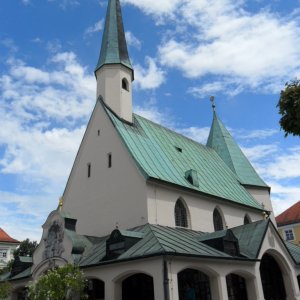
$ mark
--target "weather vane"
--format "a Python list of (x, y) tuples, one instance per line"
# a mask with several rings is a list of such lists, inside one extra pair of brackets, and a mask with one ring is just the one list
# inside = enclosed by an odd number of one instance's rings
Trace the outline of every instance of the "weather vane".
[(215, 97), (214, 96), (210, 96), (210, 100), (212, 104), (213, 111), (217, 110), (216, 109), (215, 101)]

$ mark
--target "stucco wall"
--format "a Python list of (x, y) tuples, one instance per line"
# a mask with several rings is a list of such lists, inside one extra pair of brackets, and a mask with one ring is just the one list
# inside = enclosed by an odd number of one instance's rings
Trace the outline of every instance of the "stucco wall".
[[(145, 180), (138, 170), (132, 158), (125, 147), (108, 117), (99, 102), (97, 103), (90, 122), (73, 167), (63, 198), (63, 210), (70, 212), (72, 217), (77, 219), (77, 233), (80, 234), (102, 236), (110, 233), (117, 225), (121, 229), (129, 228), (146, 223), (147, 215), (146, 187)], [(112, 164), (111, 168), (108, 167), (108, 153), (112, 154)], [(89, 162), (91, 165), (91, 175), (88, 179), (87, 170)], [(100, 134), (98, 137), (98, 130), (100, 130)]]
[[(118, 115), (122, 118), (132, 123), (132, 79), (131, 77), (132, 71), (125, 67), (121, 65), (106, 65), (99, 69), (96, 74), (97, 78), (97, 99), (100, 94), (103, 98), (105, 103)], [(129, 87), (128, 91), (122, 88), (122, 80), (124, 77), (127, 80)]]
[(184, 199), (189, 211), (190, 219), (190, 228), (194, 230), (206, 231), (210, 232), (214, 231), (213, 220), (213, 211), (217, 206), (223, 214), (225, 222), (229, 228), (244, 224), (244, 218), (247, 213), (252, 222), (260, 220), (264, 217), (262, 215), (259, 211), (249, 208), (235, 205), (228, 202), (217, 200), (211, 197), (206, 197), (186, 192), (158, 184), (148, 183), (147, 187), (149, 219), (149, 223), (158, 224), (168, 226), (175, 226), (174, 209), (176, 201), (180, 198)]

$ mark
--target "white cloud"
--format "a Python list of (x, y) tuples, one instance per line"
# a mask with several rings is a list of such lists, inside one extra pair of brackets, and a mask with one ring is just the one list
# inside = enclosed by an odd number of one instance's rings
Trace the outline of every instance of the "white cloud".
[(296, 148), (289, 149), (289, 151), (285, 153), (282, 153), (276, 157), (269, 163), (260, 167), (260, 172), (265, 176), (271, 179), (278, 179), (276, 180), (285, 179), (300, 178), (300, 147)]
[(153, 14), (157, 16), (161, 15), (172, 14), (177, 7), (178, 5), (181, 1), (179, 0), (165, 0), (161, 1), (145, 0), (123, 0), (123, 2), (121, 3), (127, 4), (131, 4), (136, 6), (142, 10), (147, 14)]
[(193, 140), (205, 145), (206, 144), (210, 129), (209, 127), (205, 127), (201, 128), (197, 127), (190, 127), (188, 128), (176, 129), (177, 132)]
[[(0, 204), (1, 208), (6, 202), (9, 207), (13, 205), (9, 210), (19, 215), (20, 220), (13, 223), (21, 225), (21, 220), (25, 223), (31, 218), (34, 225), (28, 223), (28, 228), (32, 229), (43, 221), (49, 211), (57, 206), (58, 192), (62, 192), (65, 181), (69, 173), (85, 128), (87, 120), (95, 103), (95, 91), (96, 83), (94, 77), (86, 73), (86, 68), (80, 65), (75, 54), (71, 52), (63, 52), (52, 56), (48, 61), (47, 68), (43, 69), (28, 65), (23, 61), (12, 57), (8, 62), (8, 71), (0, 77), (0, 97), (1, 101), (0, 112), (1, 123), (0, 134), (0, 176), (5, 181), (5, 176), (12, 175), (17, 178), (16, 194), (10, 194), (0, 190)], [(14, 220), (13, 216), (10, 221)]]
[(88, 27), (85, 32), (85, 36), (87, 35), (91, 35), (91, 34), (102, 31), (104, 27), (104, 20), (101, 20), (97, 22), (92, 26)]
[(243, 152), (250, 161), (255, 162), (260, 160), (263, 158), (270, 157), (271, 154), (277, 154), (278, 150), (278, 146), (276, 145), (271, 144), (267, 145), (258, 145), (251, 147), (242, 147), (242, 150)]
[(124, 34), (126, 35), (126, 40), (128, 45), (134, 47), (139, 50), (141, 49), (141, 41), (135, 36), (134, 35), (132, 32), (128, 31)]
[(22, 0), (22, 2), (24, 5), (28, 5), (32, 2), (29, 0)]
[(247, 140), (256, 139), (263, 139), (274, 136), (274, 135), (278, 133), (280, 131), (273, 129), (260, 129), (256, 130), (253, 130), (249, 132), (242, 130), (236, 131), (234, 134), (236, 138), (241, 139)]
[(139, 88), (144, 89), (155, 89), (159, 87), (160, 85), (164, 83), (165, 79), (165, 73), (156, 63), (154, 59), (150, 57), (146, 57), (145, 59), (147, 67), (148, 68), (143, 68), (143, 67), (139, 65), (135, 65), (134, 67), (135, 73), (135, 82)]
[(233, 1), (185, 0), (176, 9), (177, 18), (173, 18), (174, 22), (189, 24), (193, 29), (188, 31), (183, 37), (176, 34), (176, 30), (168, 36), (159, 48), (160, 62), (167, 67), (180, 69), (188, 78), (202, 78), (208, 75), (212, 75), (218, 77), (216, 81), (191, 90), (196, 95), (226, 90), (234, 95), (247, 88), (256, 89), (269, 92), (278, 92), (286, 78), (293, 78), (300, 71), (300, 55), (298, 50), (300, 46), (300, 28), (297, 23), (266, 11), (261, 11), (257, 13), (251, 13), (244, 10), (244, 1)]
[[(59, 0), (58, 3), (59, 1), (59, 6), (64, 9), (65, 9), (69, 6), (76, 6), (80, 5), (80, 1), (78, 0)], [(55, 2), (58, 0), (48, 0), (48, 2)]]

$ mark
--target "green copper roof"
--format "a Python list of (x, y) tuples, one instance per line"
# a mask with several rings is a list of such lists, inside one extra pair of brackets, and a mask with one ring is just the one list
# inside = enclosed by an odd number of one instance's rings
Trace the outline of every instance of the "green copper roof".
[(262, 179), (261, 179), (252, 166), (249, 161), (243, 153), (228, 131), (222, 123), (214, 111), (214, 116), (213, 121), (207, 143), (207, 146), (215, 150), (222, 159), (233, 172), (237, 175), (239, 180), (242, 184), (263, 187), (268, 187)]
[(120, 1), (118, 0), (109, 0), (106, 17), (106, 21), (102, 39), (102, 43), (100, 55), (95, 71), (96, 71), (104, 65), (107, 64), (122, 64), (132, 70), (132, 66), (129, 58), (126, 40), (124, 30), (121, 10)]
[[(167, 183), (175, 184), (195, 191), (211, 195), (237, 203), (259, 209), (261, 209), (260, 205), (245, 189), (239, 182), (236, 176), (226, 165), (214, 150), (185, 137), (139, 116), (134, 114), (133, 119), (133, 125), (123, 122), (100, 101), (132, 156), (136, 162), (138, 167), (147, 179), (161, 180)], [(186, 177), (186, 171), (193, 170), (197, 175), (197, 184), (192, 184)]]

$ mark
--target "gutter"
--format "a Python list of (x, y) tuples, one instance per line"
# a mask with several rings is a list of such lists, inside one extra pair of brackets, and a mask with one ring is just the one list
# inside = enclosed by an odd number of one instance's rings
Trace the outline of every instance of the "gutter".
[(167, 260), (165, 256), (163, 256), (163, 277), (164, 293), (164, 300), (170, 300), (169, 289), (169, 284), (168, 271)]

